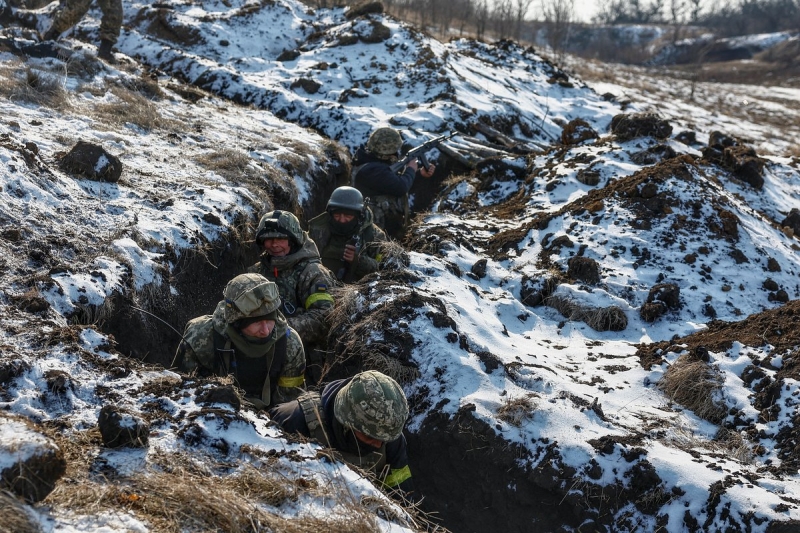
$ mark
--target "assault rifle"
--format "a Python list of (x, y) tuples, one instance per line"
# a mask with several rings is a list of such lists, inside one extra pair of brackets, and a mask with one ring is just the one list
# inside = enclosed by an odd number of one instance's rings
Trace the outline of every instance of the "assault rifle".
[(345, 262), (344, 266), (341, 267), (336, 274), (337, 279), (345, 283), (352, 283), (355, 274), (356, 266), (354, 263), (357, 263), (361, 245), (360, 237), (357, 233), (348, 242), (348, 244), (355, 246), (356, 249), (354, 258), (352, 262)]
[(428, 161), (426, 156), (427, 152), (437, 147), (444, 141), (456, 135), (459, 132), (450, 132), (449, 134), (434, 138), (408, 151), (403, 158), (390, 166), (392, 172), (397, 173), (401, 172), (412, 160), (418, 160), (425, 170), (429, 170), (430, 163)]

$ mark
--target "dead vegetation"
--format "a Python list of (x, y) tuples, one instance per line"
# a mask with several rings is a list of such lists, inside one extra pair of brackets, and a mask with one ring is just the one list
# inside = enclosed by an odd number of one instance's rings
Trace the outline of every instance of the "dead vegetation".
[(624, 311), (617, 306), (599, 307), (593, 307), (585, 305), (567, 296), (557, 295), (547, 297), (544, 301), (545, 305), (555, 309), (569, 320), (583, 322), (596, 331), (622, 331), (628, 326), (628, 320)]
[[(231, 470), (231, 466), (209, 457), (203, 464), (184, 454), (157, 455), (154, 461), (130, 476), (110, 474), (102, 478), (91, 474), (99, 443), (99, 432), (95, 429), (68, 436), (59, 435), (59, 443), (68, 459), (67, 476), (44, 501), (55, 509), (64, 508), (77, 514), (128, 513), (145, 522), (155, 531), (175, 533), (186, 531), (223, 531), (235, 533), (278, 531), (290, 533), (308, 533), (323, 531), (338, 533), (361, 532), (365, 533), (377, 530), (376, 517), (369, 505), (365, 505), (349, 492), (344, 482), (332, 477), (323, 483), (315, 482), (313, 476), (283, 473), (273, 459), (267, 459), (263, 466), (244, 465), (229, 473), (217, 474)], [(305, 516), (286, 518), (266, 509), (287, 504), (303, 496), (332, 498), (342, 507), (335, 513), (325, 517)], [(37, 531), (21, 527), (12, 531)], [(15, 522), (3, 520), (4, 526)], [(207, 463), (216, 466), (199, 466)]]
[(110, 125), (119, 126), (129, 122), (147, 131), (162, 128), (178, 127), (173, 121), (162, 117), (156, 105), (148, 98), (139, 92), (123, 87), (114, 87), (110, 89), (114, 97), (114, 101), (97, 105), (94, 111), (98, 117)]
[(12, 100), (19, 100), (63, 111), (69, 107), (69, 94), (65, 87), (65, 77), (56, 73), (32, 68), (28, 66), (23, 67), (22, 63), (0, 68), (0, 95)]
[(716, 424), (720, 423), (726, 415), (728, 409), (720, 400), (720, 395), (723, 388), (724, 380), (719, 370), (705, 361), (698, 360), (688, 353), (679, 357), (667, 370), (662, 378), (658, 383), (658, 387), (672, 400), (695, 413), (699, 417)]
[(531, 420), (537, 407), (532, 395), (528, 395), (520, 397), (508, 397), (504, 403), (497, 409), (497, 418), (504, 421), (513, 426), (519, 427), (524, 423)]
[(21, 503), (18, 499), (8, 492), (0, 491), (0, 523), (5, 531), (17, 533), (39, 533), (41, 529), (29, 514), (26, 506)]

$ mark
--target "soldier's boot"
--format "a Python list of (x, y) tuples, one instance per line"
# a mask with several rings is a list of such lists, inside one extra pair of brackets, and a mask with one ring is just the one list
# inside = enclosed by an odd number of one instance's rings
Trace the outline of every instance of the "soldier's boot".
[(62, 33), (58, 31), (52, 27), (46, 31), (42, 36), (42, 41), (57, 41), (61, 34)]
[(112, 52), (113, 43), (111, 41), (103, 39), (100, 43), (97, 56), (101, 59), (107, 62), (113, 64), (117, 62)]

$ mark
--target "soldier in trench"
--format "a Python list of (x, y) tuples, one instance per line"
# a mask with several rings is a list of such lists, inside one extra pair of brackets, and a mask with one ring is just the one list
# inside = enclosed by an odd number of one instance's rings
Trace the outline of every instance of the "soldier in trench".
[(329, 382), (320, 393), (310, 392), (302, 395), (296, 400), (278, 405), (269, 411), (269, 417), (288, 433), (299, 433), (331, 449), (337, 458), (375, 475), (392, 496), (410, 501), (417, 501), (409, 465), (406, 440), (402, 433), (409, 411), (408, 404), (403, 390), (395, 380), (377, 371), (371, 370), (357, 374), (350, 378)]
[(257, 274), (248, 273), (236, 277), (227, 284), (223, 292), (224, 299), (219, 302), (213, 314), (198, 317), (188, 322), (176, 355), (180, 370), (188, 374), (232, 376), (237, 386), (245, 391), (246, 400), (261, 410), (297, 398), (304, 392), (305, 354), (300, 336), (289, 325), (280, 311), (281, 301), (276, 284)]
[(304, 346), (307, 359), (307, 378), (313, 385), (320, 381), (325, 364), (327, 334), (329, 328), (325, 317), (335, 302), (328, 289), (334, 284), (332, 273), (322, 264), (315, 242), (302, 229), (298, 220), (291, 212), (275, 210), (265, 214), (260, 221), (256, 233), (255, 242), (263, 251), (259, 261), (247, 270), (252, 273), (258, 273), (277, 285), (282, 303), (281, 310), (291, 327), (299, 334)]
[(323, 265), (336, 275), (337, 280), (347, 283), (357, 281), (366, 275), (378, 270), (381, 259), (380, 243), (388, 241), (385, 232), (373, 223), (372, 211), (365, 204), (361, 192), (352, 187), (343, 186), (334, 190), (326, 206), (326, 211), (309, 221), (309, 235), (318, 247)]
[(409, 221), (410, 211), (408, 194), (418, 173), (425, 178), (430, 178), (435, 170), (435, 165), (419, 170), (417, 160), (411, 160), (400, 173), (392, 172), (391, 165), (399, 160), (401, 147), (403, 143), (400, 134), (392, 128), (383, 127), (375, 130), (370, 136), (365, 146), (357, 150), (353, 162), (352, 180), (353, 186), (359, 190), (365, 198), (369, 198), (374, 217), (374, 223), (385, 231), (388, 236), (398, 238), (403, 234)]

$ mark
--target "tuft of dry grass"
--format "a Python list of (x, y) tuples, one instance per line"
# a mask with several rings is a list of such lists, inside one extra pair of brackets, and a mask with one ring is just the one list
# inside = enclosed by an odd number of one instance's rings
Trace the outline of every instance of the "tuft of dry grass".
[(688, 353), (679, 357), (667, 370), (657, 385), (670, 399), (694, 412), (697, 416), (716, 424), (720, 423), (727, 414), (727, 408), (715, 398), (723, 387), (723, 378), (719, 370), (705, 362), (693, 359)]
[(516, 398), (508, 397), (497, 411), (497, 418), (504, 421), (509, 424), (516, 427), (520, 427), (522, 423), (531, 420), (537, 407), (537, 403), (533, 400), (533, 396), (529, 394), (525, 396)]
[(544, 301), (544, 304), (556, 310), (566, 318), (573, 321), (582, 321), (596, 331), (622, 331), (627, 327), (628, 321), (627, 317), (624, 311), (617, 306), (613, 306), (598, 308), (583, 305), (570, 297), (558, 295), (548, 296)]
[(215, 172), (227, 179), (239, 181), (243, 177), (254, 177), (257, 173), (250, 167), (251, 159), (249, 155), (243, 151), (231, 148), (223, 147), (222, 148), (197, 156), (196, 161), (207, 169)]
[(32, 517), (26, 505), (21, 502), (9, 492), (4, 491), (0, 491), (0, 522), (4, 531), (19, 533), (39, 533), (42, 531)]
[(69, 95), (64, 85), (64, 77), (54, 73), (28, 67), (22, 68), (22, 64), (18, 64), (0, 69), (0, 94), (11, 100), (20, 100), (55, 109), (63, 110), (69, 107)]
[(96, 115), (102, 120), (109, 124), (116, 126), (131, 123), (147, 131), (155, 129), (169, 127), (173, 122), (161, 116), (156, 105), (149, 99), (138, 92), (122, 87), (115, 87), (110, 90), (115, 97), (115, 102), (100, 104), (95, 109)]

